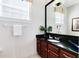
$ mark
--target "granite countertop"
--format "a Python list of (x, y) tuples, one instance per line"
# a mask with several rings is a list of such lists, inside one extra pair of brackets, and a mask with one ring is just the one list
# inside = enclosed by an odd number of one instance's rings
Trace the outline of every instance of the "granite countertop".
[(48, 39), (48, 43), (49, 41), (50, 43), (62, 48), (63, 48), (70, 51), (75, 53), (79, 55), (79, 52), (78, 52), (74, 50), (70, 47), (67, 45), (66, 45), (59, 41), (60, 42), (55, 42), (51, 41), (56, 39), (49, 40), (51, 39)]

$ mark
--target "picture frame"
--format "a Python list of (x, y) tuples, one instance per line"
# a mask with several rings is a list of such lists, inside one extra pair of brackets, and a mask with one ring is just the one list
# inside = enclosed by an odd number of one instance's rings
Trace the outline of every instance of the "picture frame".
[(79, 17), (75, 18), (73, 18), (72, 21), (72, 31), (79, 31)]

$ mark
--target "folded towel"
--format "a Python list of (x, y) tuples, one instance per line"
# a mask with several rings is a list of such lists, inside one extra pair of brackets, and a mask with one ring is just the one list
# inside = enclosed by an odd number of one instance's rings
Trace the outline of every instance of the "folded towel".
[(16, 36), (22, 36), (22, 25), (20, 24), (14, 24), (13, 27), (13, 35)]

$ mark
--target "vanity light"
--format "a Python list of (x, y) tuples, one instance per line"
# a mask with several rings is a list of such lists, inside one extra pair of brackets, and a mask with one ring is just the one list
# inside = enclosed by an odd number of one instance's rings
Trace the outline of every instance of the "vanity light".
[(61, 2), (59, 2), (55, 5), (58, 6), (62, 5), (61, 4)]
[(53, 7), (59, 6), (64, 4), (64, 0), (55, 0), (53, 3)]

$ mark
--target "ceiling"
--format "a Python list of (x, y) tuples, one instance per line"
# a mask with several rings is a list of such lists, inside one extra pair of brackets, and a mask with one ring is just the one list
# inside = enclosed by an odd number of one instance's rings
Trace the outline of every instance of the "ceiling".
[(78, 3), (79, 3), (79, 0), (60, 0), (63, 2), (64, 6), (69, 7)]

